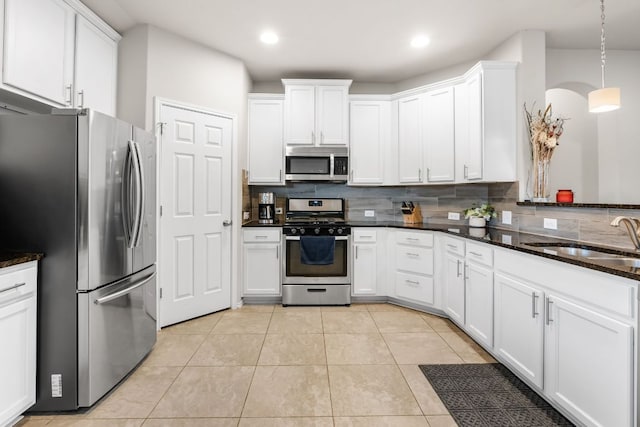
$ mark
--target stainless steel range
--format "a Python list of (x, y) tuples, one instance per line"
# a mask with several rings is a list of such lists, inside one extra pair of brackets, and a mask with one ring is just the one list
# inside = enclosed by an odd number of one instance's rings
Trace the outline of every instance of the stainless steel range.
[(350, 241), (351, 229), (345, 222), (344, 199), (313, 199), (289, 198), (286, 205), (286, 220), (283, 229), (285, 240), (283, 271), (282, 301), (283, 306), (294, 305), (350, 305), (351, 300)]

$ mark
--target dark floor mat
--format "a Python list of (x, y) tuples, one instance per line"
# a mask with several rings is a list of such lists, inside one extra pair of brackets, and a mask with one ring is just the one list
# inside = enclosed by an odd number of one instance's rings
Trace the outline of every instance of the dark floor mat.
[(524, 427), (575, 426), (571, 422), (553, 408), (529, 387), (500, 363), (487, 364), (425, 365), (419, 366), (452, 416), (460, 427), (492, 427), (503, 426)]

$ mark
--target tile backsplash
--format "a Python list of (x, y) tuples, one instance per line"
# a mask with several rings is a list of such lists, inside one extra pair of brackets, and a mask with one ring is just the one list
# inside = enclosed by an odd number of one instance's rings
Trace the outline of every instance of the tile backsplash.
[[(548, 235), (629, 249), (634, 249), (624, 227), (613, 227), (609, 224), (615, 217), (620, 215), (640, 217), (640, 210), (596, 208), (571, 208), (528, 206), (518, 206), (518, 183), (487, 183), (427, 186), (357, 187), (334, 183), (290, 183), (285, 186), (249, 186), (251, 205), (251, 219), (257, 219), (257, 197), (259, 192), (273, 192), (276, 197), (276, 207), (284, 207), (286, 197), (328, 198), (333, 197), (345, 198), (348, 221), (402, 221), (402, 214), (400, 208), (402, 201), (412, 201), (416, 204), (420, 205), (424, 222), (443, 224), (466, 224), (462, 212), (465, 208), (488, 201), (496, 208), (499, 217), (491, 221), (492, 226), (519, 231), (544, 235)], [(550, 230), (543, 227), (544, 218), (552, 218), (557, 220), (557, 230)], [(502, 224), (502, 214), (504, 210), (512, 212), (512, 220), (510, 225)], [(449, 212), (461, 213), (461, 221), (447, 220)], [(375, 217), (364, 217), (365, 210), (374, 210)], [(285, 216), (281, 215), (277, 218), (282, 222)]]

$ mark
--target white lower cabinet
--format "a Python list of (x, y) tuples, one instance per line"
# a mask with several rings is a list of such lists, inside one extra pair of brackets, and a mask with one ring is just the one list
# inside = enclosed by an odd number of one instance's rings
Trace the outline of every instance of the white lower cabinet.
[(420, 232), (396, 231), (393, 249), (395, 253), (393, 268), (393, 275), (391, 280), (394, 285), (393, 297), (431, 306), (436, 304), (435, 294), (434, 271), (433, 232)]
[(511, 368), (516, 370), (533, 384), (540, 388), (543, 388), (543, 349), (544, 313), (543, 308), (544, 294), (537, 286), (496, 273), (494, 279), (495, 297), (494, 301), (495, 315), (495, 326), (494, 333), (495, 343), (494, 350)]
[(0, 377), (3, 383), (0, 393), (0, 425), (10, 425), (25, 411), (35, 403), (36, 391), (36, 342), (37, 266), (36, 261), (0, 269), (0, 340), (2, 347), (0, 354)]
[(276, 296), (281, 295), (281, 284), (280, 275), (282, 262), (281, 257), (281, 232), (279, 228), (252, 228), (243, 229), (243, 295), (247, 296), (250, 295)]
[(384, 243), (379, 243), (384, 241), (385, 230), (374, 228), (354, 228), (352, 231), (353, 242), (352, 285), (352, 296), (375, 296), (386, 295), (386, 288), (382, 279), (385, 276)]
[(464, 240), (447, 237), (444, 240), (445, 249), (444, 256), (444, 279), (445, 283), (444, 288), (444, 310), (454, 322), (463, 328), (465, 323), (465, 277)]
[(467, 262), (466, 268), (465, 301), (466, 310), (465, 317), (465, 323), (467, 331), (470, 335), (489, 348), (493, 347), (493, 272), (490, 268), (476, 264), (472, 262)]
[(630, 426), (633, 418), (633, 333), (632, 327), (558, 296), (551, 294), (547, 298), (547, 325), (545, 339), (546, 350), (545, 359), (545, 394), (573, 414), (587, 426)]

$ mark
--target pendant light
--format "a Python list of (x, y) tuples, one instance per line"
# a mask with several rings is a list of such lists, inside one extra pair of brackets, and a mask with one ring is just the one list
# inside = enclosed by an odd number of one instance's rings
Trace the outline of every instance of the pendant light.
[(598, 113), (612, 111), (620, 108), (620, 88), (616, 87), (605, 87), (605, 64), (606, 60), (605, 47), (605, 15), (604, 0), (600, 0), (601, 6), (601, 81), (602, 85), (600, 89), (592, 91), (588, 94), (588, 99), (589, 111), (593, 113)]

